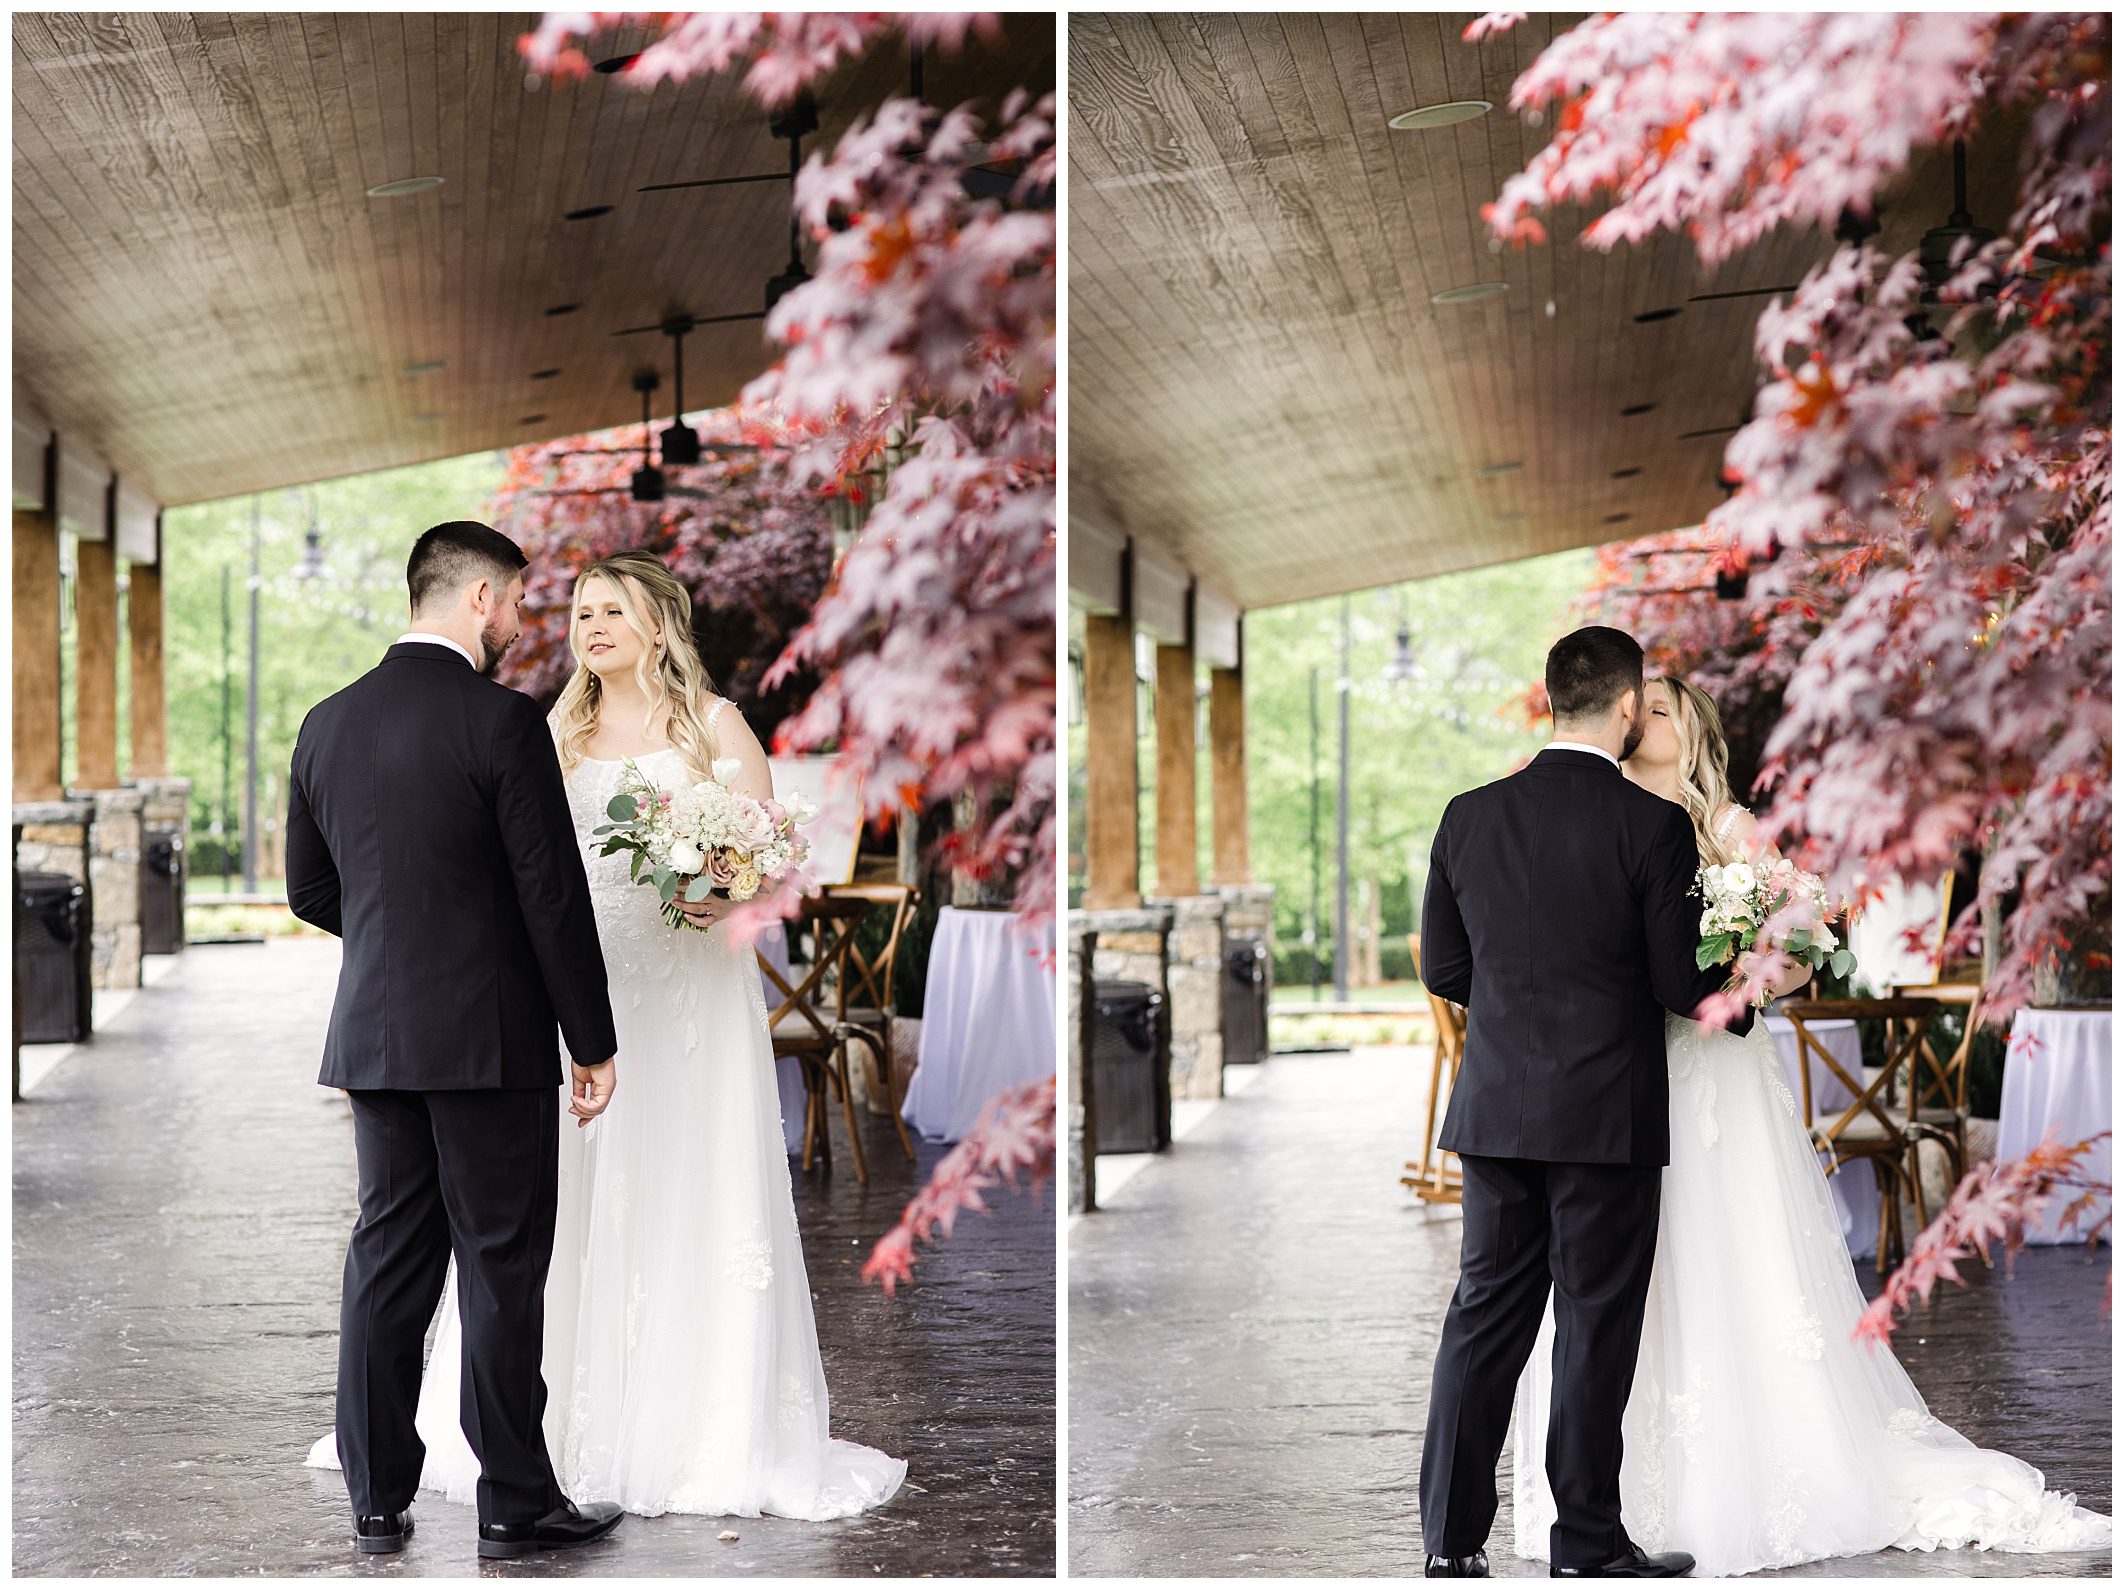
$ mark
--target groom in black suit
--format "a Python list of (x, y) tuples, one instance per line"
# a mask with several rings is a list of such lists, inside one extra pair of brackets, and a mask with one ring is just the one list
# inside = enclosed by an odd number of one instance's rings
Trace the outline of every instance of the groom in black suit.
[(485, 525), (451, 521), (422, 534), (407, 565), (413, 625), (375, 669), (310, 711), (294, 752), (286, 837), (288, 900), (295, 915), (345, 941), (320, 1083), (346, 1090), (354, 1113), (360, 1209), (344, 1268), (336, 1436), (362, 1551), (391, 1552), (404, 1546), (425, 1452), (415, 1428), (424, 1338), (455, 1251), (464, 1339), (461, 1422), (480, 1467), (479, 1555), (506, 1558), (588, 1542), (618, 1524), (617, 1507), (576, 1508), (559, 1491), (544, 1436), (543, 1299), (555, 1232), (560, 1073), (556, 1026), (575, 1061), (572, 1112), (586, 1124), (612, 1097), (616, 1041), (586, 877), (551, 739), (536, 703), (488, 677), (519, 632), (525, 558), (511, 541)]
[(1632, 1386), (1657, 1232), (1661, 1172), (1669, 1157), (1665, 1013), (1690, 1015), (1725, 982), (1726, 968), (1696, 969), (1700, 906), (1690, 897), (1699, 858), (1686, 810), (1634, 785), (1619, 771), (1642, 737), (1645, 712), (1642, 649), (1624, 632), (1596, 626), (1569, 634), (1550, 651), (1545, 672), (1556, 736), (1521, 772), (1449, 802), (1436, 834), (1422, 911), (1421, 976), (1431, 992), (1468, 1008), (1465, 1050), (1439, 1142), (1463, 1165), (1462, 1268), (1436, 1359), (1420, 1486), (1428, 1576), (1488, 1576), (1484, 1545), (1497, 1508), (1495, 1470), (1511, 1419), (1517, 1380), (1536, 1339), (1552, 1284), (1557, 1324), (1546, 1467), (1559, 1515), (1551, 1533), (1551, 1576), (1683, 1576), (1695, 1564), (1682, 1552), (1650, 1558), (1626, 1537), (1621, 1518), (1622, 1419)]

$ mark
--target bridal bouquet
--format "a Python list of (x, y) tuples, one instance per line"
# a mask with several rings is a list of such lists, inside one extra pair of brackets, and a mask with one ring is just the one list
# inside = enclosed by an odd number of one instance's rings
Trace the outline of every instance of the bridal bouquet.
[(805, 860), (810, 847), (796, 827), (817, 814), (800, 794), (786, 806), (778, 800), (758, 801), (732, 788), (741, 768), (737, 758), (720, 758), (712, 763), (710, 779), (674, 790), (661, 789), (630, 760), (625, 765), (621, 790), (606, 807), (610, 821), (592, 832), (606, 837), (600, 856), (631, 852), (630, 873), (635, 882), (657, 888), (666, 919), (675, 927), (697, 927), (677, 906), (679, 899), (696, 904), (712, 896), (740, 903), (751, 899), (789, 877)]
[(1819, 970), (1826, 964), (1837, 978), (1847, 976), (1856, 962), (1850, 950), (1841, 946), (1829, 922), (1839, 911), (1822, 879), (1803, 870), (1779, 855), (1702, 867), (1694, 891), (1705, 901), (1696, 960), (1700, 970), (1731, 959), (1769, 939), (1767, 947)]

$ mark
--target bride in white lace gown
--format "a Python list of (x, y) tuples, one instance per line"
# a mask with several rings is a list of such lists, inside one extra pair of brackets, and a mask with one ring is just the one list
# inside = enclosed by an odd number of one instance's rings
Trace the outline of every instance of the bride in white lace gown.
[[(765, 755), (739, 715), (711, 695), (692, 641), (690, 598), (654, 556), (636, 552), (596, 564), (578, 579), (571, 643), (580, 666), (553, 715), (576, 830), (582, 838), (619, 1041), (617, 1087), (606, 1113), (583, 1131), (562, 1130), (556, 1237), (545, 1301), (546, 1434), (561, 1488), (574, 1500), (615, 1502), (632, 1514), (772, 1515), (817, 1521), (855, 1514), (889, 1501), (906, 1475), (905, 1462), (828, 1435), (828, 1402), (786, 1158), (767, 1017), (755, 955), (720, 928), (675, 930), (662, 919), (656, 891), (630, 882), (626, 857), (598, 858), (590, 835), (618, 787), (628, 758), (663, 788), (698, 780), (717, 755), (742, 760), (741, 788), (761, 799), (772, 793)], [(427, 1451), (421, 1487), (472, 1503), (479, 1468), (459, 1423), (460, 1342), (454, 1266), (416, 1417)], [(337, 1467), (331, 1435), (312, 1452), (312, 1466)], [(725, 907), (710, 901), (697, 914), (710, 921)]]
[[(2111, 1522), (2044, 1486), (2040, 1472), (2005, 1453), (1983, 1450), (1931, 1415), (1894, 1354), (1851, 1339), (1864, 1305), (1829, 1190), (1769, 1035), (1759, 1022), (1745, 1038), (1668, 1018), (1671, 1148), (1661, 1192), (1657, 1255), (1624, 1435), (1623, 1518), (1630, 1537), (1647, 1551), (1687, 1550), (1703, 1575), (1726, 1575), (1896, 1547), (2052, 1551), (2107, 1547)], [(1648, 730), (1624, 771), (1639, 783), (1691, 809), (1705, 858), (1729, 859), (1751, 823), (1726, 790), (1726, 751), (1712, 701), (1692, 685), (1664, 679), (1647, 687)], [(1525, 1559), (1545, 1559), (1554, 1509), (1544, 1465), (1554, 1327), (1550, 1313), (1519, 1383), (1513, 1442), (1516, 1551)]]

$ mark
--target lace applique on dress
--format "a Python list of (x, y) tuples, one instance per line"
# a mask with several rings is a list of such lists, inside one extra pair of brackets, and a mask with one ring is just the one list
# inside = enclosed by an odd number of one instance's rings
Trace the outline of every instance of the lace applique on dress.
[(1824, 1338), (1820, 1316), (1806, 1310), (1802, 1303), (1794, 1302), (1783, 1326), (1781, 1343), (1785, 1351), (1796, 1360), (1817, 1361), (1823, 1357)]
[(1805, 1502), (1808, 1494), (1802, 1470), (1785, 1455), (1779, 1454), (1773, 1460), (1769, 1503), (1764, 1514), (1764, 1527), (1774, 1564), (1782, 1565), (1799, 1559), (1798, 1532), (1806, 1518)]
[(756, 1291), (764, 1291), (772, 1281), (771, 1244), (764, 1238), (735, 1243), (726, 1262), (725, 1274), (732, 1281)]

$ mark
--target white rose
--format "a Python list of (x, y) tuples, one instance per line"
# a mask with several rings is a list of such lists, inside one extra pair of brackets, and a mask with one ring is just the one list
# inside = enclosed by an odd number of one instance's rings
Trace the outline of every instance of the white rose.
[(738, 757), (716, 758), (711, 765), (711, 774), (716, 783), (726, 786), (733, 784), (741, 772), (742, 765)]
[(672, 845), (667, 865), (674, 871), (683, 874), (697, 874), (701, 869), (705, 859), (701, 850), (692, 844), (681, 841)]
[(1743, 896), (1752, 888), (1756, 881), (1753, 869), (1747, 863), (1736, 861), (1726, 865), (1723, 870), (1725, 888), (1734, 895)]

